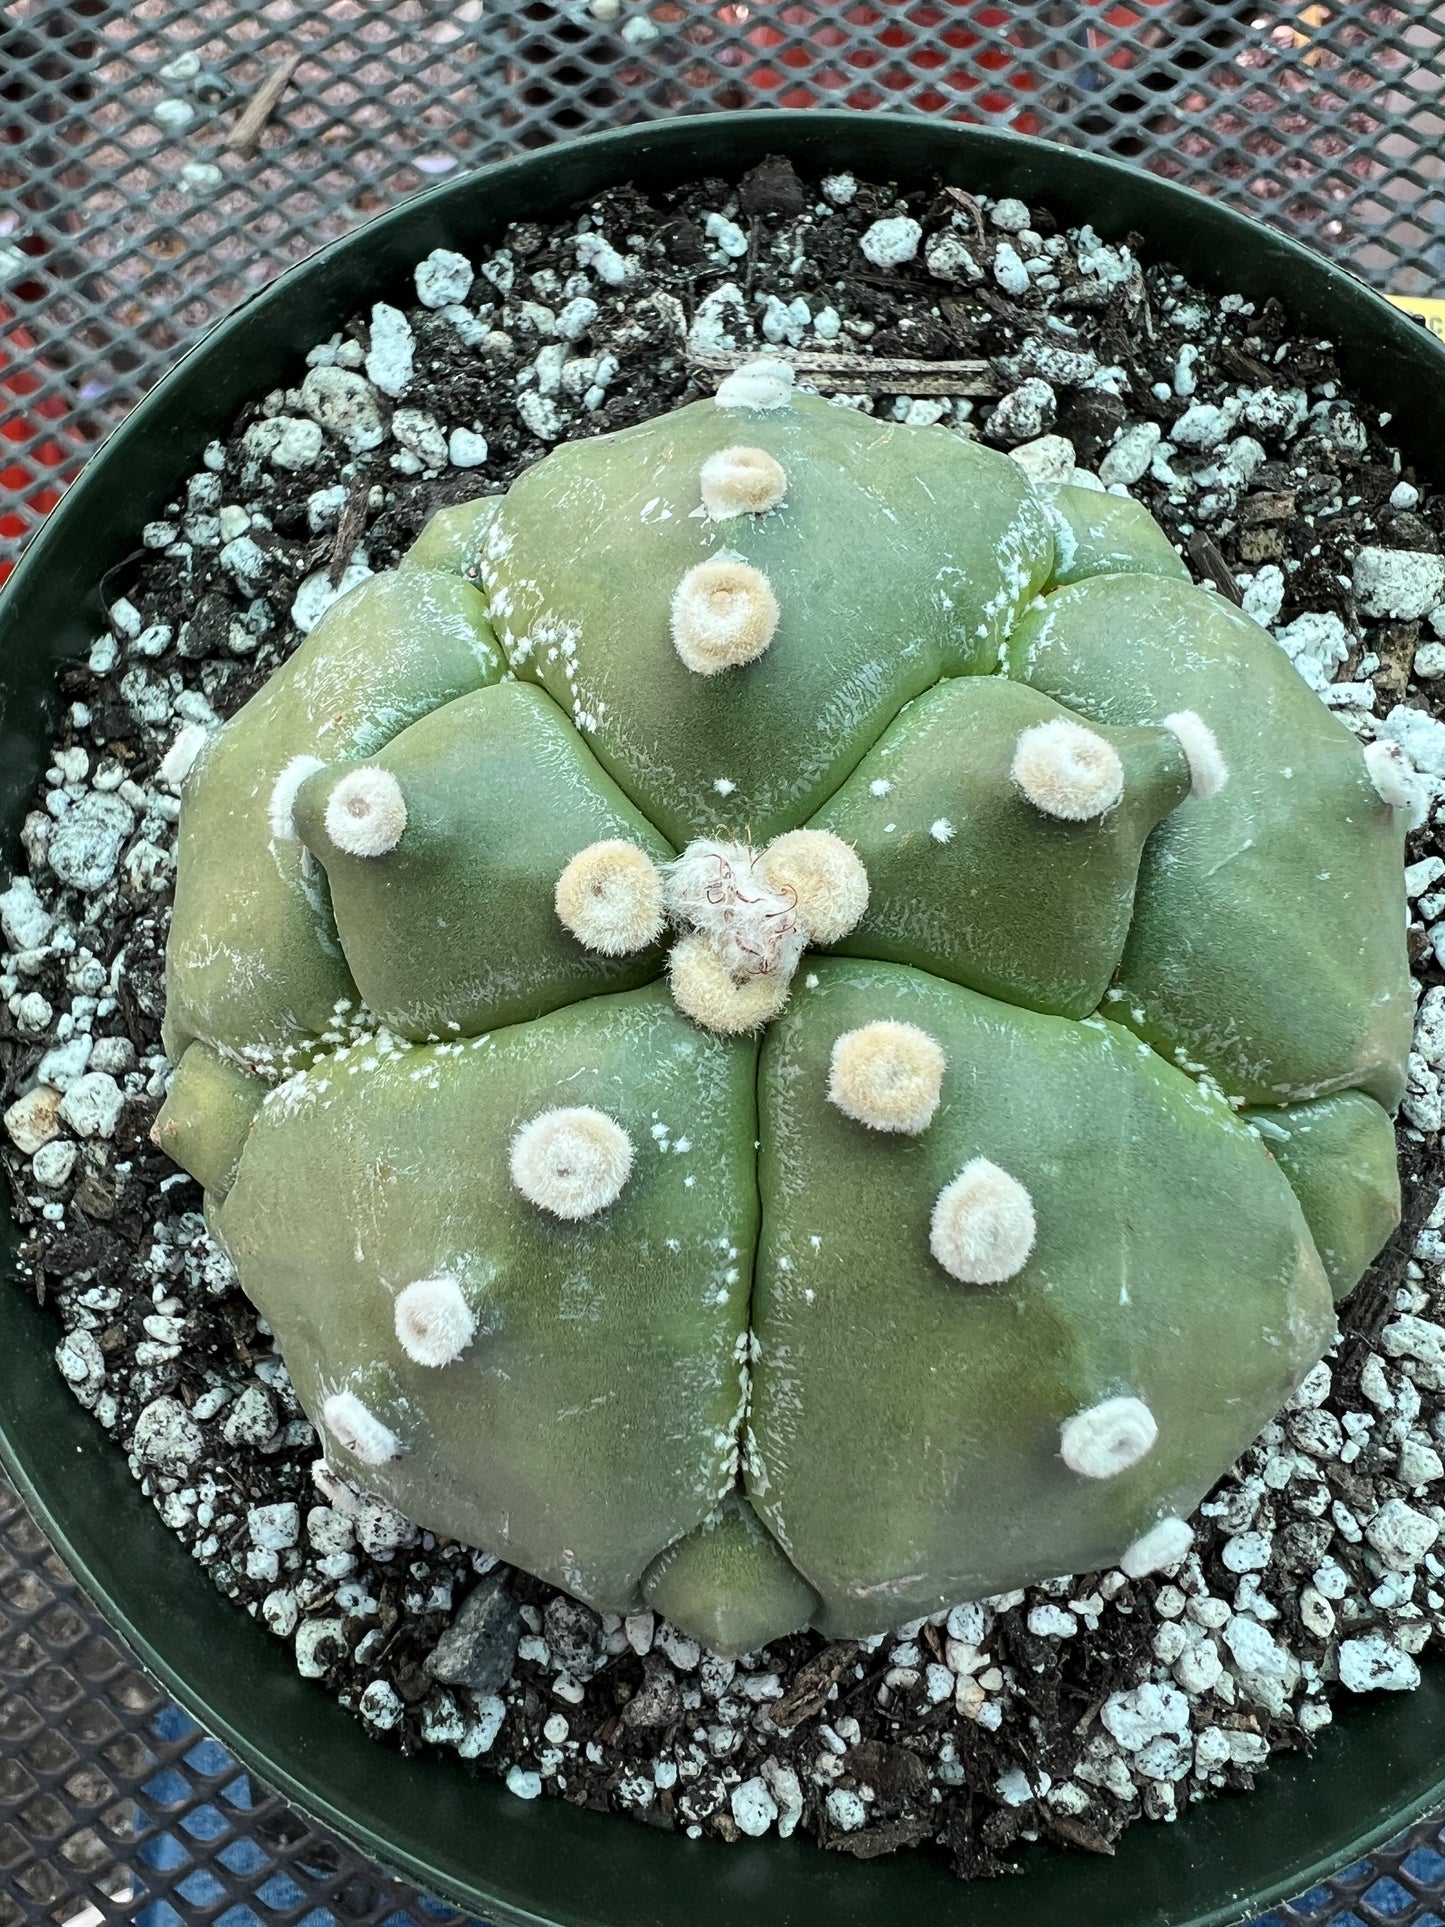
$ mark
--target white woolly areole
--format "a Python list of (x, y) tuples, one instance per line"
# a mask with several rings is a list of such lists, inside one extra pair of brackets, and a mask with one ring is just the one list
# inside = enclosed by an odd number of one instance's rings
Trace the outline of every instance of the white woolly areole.
[(1144, 1458), (1158, 1440), (1158, 1425), (1148, 1406), (1136, 1396), (1120, 1396), (1106, 1400), (1069, 1418), (1061, 1425), (1061, 1456), (1071, 1471), (1091, 1479), (1109, 1479), (1128, 1470)]
[(774, 886), (757, 851), (743, 842), (704, 838), (693, 840), (663, 874), (666, 907), (674, 919), (701, 934), (712, 947), (722, 970), (739, 980), (770, 976), (791, 977), (805, 943), (794, 892)]
[(1068, 718), (1057, 718), (1025, 728), (1018, 738), (1010, 774), (1022, 794), (1041, 812), (1065, 821), (1089, 821), (1102, 816), (1117, 805), (1123, 793), (1124, 771), (1116, 749), (1097, 733)]
[(402, 1447), (395, 1433), (367, 1407), (355, 1393), (343, 1390), (328, 1395), (321, 1408), (322, 1421), (339, 1445), (362, 1463), (371, 1466), (381, 1465), (399, 1456)]
[(610, 1116), (592, 1107), (556, 1108), (539, 1114), (517, 1132), (510, 1150), (510, 1174), (516, 1189), (533, 1204), (567, 1221), (589, 1218), (615, 1202), (627, 1182), (633, 1163), (633, 1144), (626, 1131)]
[(1176, 1567), (1188, 1556), (1194, 1541), (1194, 1531), (1183, 1518), (1172, 1516), (1160, 1521), (1131, 1544), (1120, 1558), (1120, 1568), (1128, 1577), (1138, 1579)]
[(756, 659), (766, 650), (776, 630), (780, 613), (777, 599), (764, 573), (739, 557), (723, 553), (689, 569), (674, 594), (671, 607), (671, 636), (680, 659), (697, 674), (713, 675)]
[(1213, 731), (1195, 711), (1176, 712), (1165, 718), (1162, 726), (1174, 734), (1183, 749), (1191, 774), (1191, 795), (1205, 801), (1217, 794), (1228, 781), (1228, 769)]
[(787, 489), (787, 475), (779, 462), (767, 451), (754, 446), (736, 445), (715, 452), (701, 465), (700, 482), (702, 505), (715, 523), (747, 514), (760, 515), (779, 505)]
[(670, 986), (677, 1008), (702, 1027), (721, 1034), (734, 1035), (755, 1031), (779, 1014), (787, 1002), (792, 973), (782, 971), (736, 979), (726, 967), (714, 945), (706, 937), (696, 933), (675, 943), (668, 960)]
[(749, 408), (770, 410), (790, 406), (795, 374), (789, 364), (777, 358), (762, 357), (748, 363), (726, 376), (717, 389), (716, 406), (725, 409)]
[(660, 935), (664, 921), (663, 880), (657, 868), (643, 850), (623, 839), (610, 839), (591, 844), (572, 858), (560, 875), (553, 895), (559, 921), (587, 947), (604, 955), (621, 956), (645, 947)]
[(937, 1041), (918, 1026), (898, 1020), (879, 1020), (838, 1036), (831, 1053), (828, 1098), (847, 1115), (875, 1130), (916, 1135), (927, 1127), (936, 1112), (947, 1058)]
[(477, 1319), (458, 1282), (447, 1275), (412, 1282), (398, 1295), (395, 1305), (395, 1333), (404, 1353), (416, 1363), (431, 1367), (443, 1367), (458, 1359), (475, 1337)]
[(389, 771), (373, 766), (362, 766), (345, 774), (333, 788), (327, 802), (324, 823), (328, 837), (339, 851), (361, 857), (377, 857), (395, 849), (407, 825), (407, 809), (399, 782)]
[(781, 834), (768, 845), (761, 858), (762, 871), (773, 888), (793, 898), (799, 926), (807, 943), (823, 945), (838, 942), (857, 926), (869, 902), (869, 880), (863, 863), (854, 848), (830, 831), (801, 829)]
[(1364, 749), (1365, 764), (1373, 788), (1381, 800), (1392, 808), (1414, 812), (1417, 804), (1417, 792), (1412, 765), (1398, 745), (1390, 742), (1376, 740)]
[(294, 808), (299, 789), (309, 776), (326, 767), (322, 760), (314, 756), (302, 754), (294, 757), (285, 765), (275, 781), (268, 803), (268, 818), (271, 837), (278, 842), (296, 840), (297, 834), (294, 819)]
[(939, 1194), (931, 1218), (930, 1247), (935, 1258), (954, 1278), (967, 1283), (997, 1283), (1013, 1277), (1024, 1267), (1036, 1237), (1036, 1218), (1030, 1194), (1021, 1182), (986, 1158), (973, 1158)]

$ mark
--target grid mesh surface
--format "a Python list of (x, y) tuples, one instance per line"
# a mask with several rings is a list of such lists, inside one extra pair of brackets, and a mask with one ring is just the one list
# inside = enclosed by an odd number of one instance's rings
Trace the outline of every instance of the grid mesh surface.
[[(289, 262), (440, 175), (566, 135), (661, 114), (776, 105), (882, 107), (987, 122), (1126, 157), (1278, 221), (1396, 292), (1425, 293), (1445, 279), (1444, 114), (1435, 77), (1445, 40), (1445, 5), (1315, 4), (1300, 0), (842, 0), (269, 0), (5, 1), (0, 26), (0, 577), (89, 449), (200, 331)], [(238, 122), (268, 78), (285, 82), (257, 143), (235, 146)]]
[[(440, 176), (566, 135), (679, 111), (837, 105), (937, 114), (1013, 128), (1126, 158), (1272, 219), (1395, 293), (1429, 294), (1445, 283), (1445, 116), (1435, 79), (1445, 46), (1445, 5), (1306, 4), (1304, 0), (1094, 0), (1006, 5), (980, 0), (398, 0), (72, 0), (0, 0), (0, 579), (90, 449), (201, 331), (289, 263)], [(0, 1481), (0, 1923), (134, 1921), (142, 1927), (457, 1923), (460, 1916), (388, 1880), (271, 1797), (146, 1680), (85, 1603), (9, 1488)], [(1445, 1914), (1445, 1828), (1432, 1822), (1269, 1918), (1267, 1927), (1440, 1927)], [(268, 81), (284, 83), (254, 143), (237, 146), (237, 125)]]

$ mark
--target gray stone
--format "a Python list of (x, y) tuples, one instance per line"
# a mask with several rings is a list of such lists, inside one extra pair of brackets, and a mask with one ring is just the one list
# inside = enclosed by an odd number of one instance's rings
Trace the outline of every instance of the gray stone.
[(425, 1662), (425, 1671), (443, 1684), (464, 1686), (479, 1694), (496, 1693), (511, 1677), (522, 1629), (521, 1614), (502, 1573), (496, 1571), (484, 1575), (465, 1599), (453, 1621)]
[(141, 1462), (165, 1470), (180, 1471), (200, 1456), (204, 1446), (204, 1439), (200, 1428), (180, 1401), (171, 1397), (162, 1397), (153, 1401), (142, 1410), (137, 1420), (130, 1449)]
[(644, 1661), (644, 1680), (636, 1694), (625, 1706), (622, 1715), (623, 1724), (634, 1729), (643, 1729), (670, 1725), (679, 1718), (682, 1710), (681, 1694), (676, 1676), (668, 1663), (659, 1653), (649, 1652)]
[(113, 878), (122, 846), (134, 826), (131, 808), (116, 794), (92, 792), (80, 799), (58, 823), (49, 841), (48, 856), (50, 867), (64, 883), (87, 892), (97, 891)]
[(548, 1645), (558, 1664), (567, 1672), (580, 1679), (585, 1679), (593, 1672), (602, 1643), (601, 1622), (597, 1615), (583, 1603), (564, 1595), (558, 1595), (549, 1602), (544, 1612), (544, 1629)]
[(385, 431), (376, 394), (370, 383), (357, 373), (338, 367), (319, 367), (308, 370), (301, 387), (302, 404), (315, 421), (327, 432), (335, 434), (352, 454), (363, 453), (376, 447), (383, 441)]

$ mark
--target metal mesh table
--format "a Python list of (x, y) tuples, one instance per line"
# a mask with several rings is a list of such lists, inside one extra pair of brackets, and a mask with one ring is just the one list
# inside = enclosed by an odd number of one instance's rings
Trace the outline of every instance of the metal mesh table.
[[(675, 112), (842, 104), (981, 120), (1131, 159), (1287, 227), (1395, 293), (1445, 290), (1445, 115), (1436, 78), (1445, 44), (1445, 5), (1316, 4), (1308, 0), (720, 0), (400, 0), (5, 0), (0, 7), (0, 578), (90, 450), (198, 333), (280, 269), (384, 206), (455, 170), (571, 134)], [(388, 1879), (266, 1793), (143, 1676), (81, 1596), (9, 1488), (0, 1483), (0, 1923), (136, 1921), (141, 1927), (454, 1923), (461, 1917)], [(1432, 1822), (1269, 1918), (1268, 1927), (1412, 1927), (1445, 1919), (1445, 1827)]]

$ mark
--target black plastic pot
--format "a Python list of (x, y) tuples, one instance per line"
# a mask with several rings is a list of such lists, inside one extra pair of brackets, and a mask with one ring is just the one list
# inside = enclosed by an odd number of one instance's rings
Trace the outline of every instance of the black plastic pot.
[[(386, 1864), (506, 1927), (541, 1921), (575, 1927), (732, 1927), (868, 1927), (882, 1919), (929, 1927), (1222, 1927), (1310, 1884), (1445, 1797), (1445, 1667), (1428, 1666), (1419, 1691), (1344, 1707), (1312, 1759), (1277, 1762), (1252, 1798), (1211, 1800), (1174, 1827), (1135, 1826), (1110, 1860), (1037, 1852), (1023, 1879), (962, 1888), (922, 1853), (866, 1864), (776, 1839), (724, 1849), (546, 1800), (527, 1805), (448, 1759), (405, 1761), (366, 1738), (358, 1722), (297, 1675), (287, 1651), (214, 1590), (132, 1484), (124, 1459), (71, 1397), (54, 1366), (55, 1324), (11, 1278), (0, 1280), (0, 1457), (75, 1573), (148, 1666), (193, 1714), (271, 1785)], [(1137, 228), (1151, 257), (1169, 259), (1210, 288), (1281, 298), (1301, 324), (1334, 338), (1349, 380), (1392, 420), (1390, 435), (1431, 474), (1445, 437), (1445, 347), (1344, 273), (1266, 229), (1146, 174), (1035, 141), (936, 122), (843, 114), (770, 112), (689, 119), (624, 131), (499, 165), (423, 194), (296, 268), (216, 328), (144, 402), (95, 458), (49, 521), (0, 599), (0, 814), (11, 851), (25, 804), (47, 762), (54, 662), (86, 648), (101, 619), (99, 586), (247, 399), (296, 379), (303, 351), (377, 296), (397, 295), (418, 258), (442, 243), (475, 255), (519, 217), (546, 222), (614, 182), (648, 187), (738, 171), (779, 150), (807, 169), (853, 168), (868, 176), (921, 185), (933, 175), (974, 190), (1017, 194), (1114, 238)], [(7, 1262), (15, 1240), (7, 1217), (0, 1226)]]

